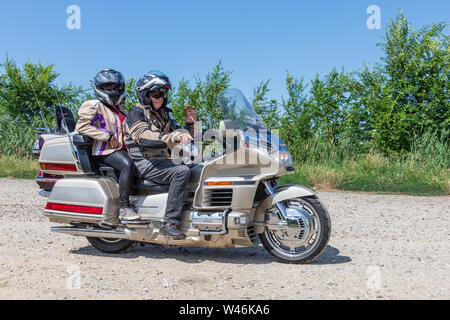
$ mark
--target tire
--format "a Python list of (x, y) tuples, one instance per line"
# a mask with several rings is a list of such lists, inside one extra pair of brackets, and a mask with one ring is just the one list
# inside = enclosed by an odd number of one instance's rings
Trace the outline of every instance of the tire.
[[(265, 249), (277, 260), (284, 263), (293, 264), (304, 264), (310, 262), (319, 256), (327, 246), (331, 233), (331, 222), (329, 214), (325, 207), (321, 203), (317, 197), (313, 196), (312, 197), (298, 198), (288, 200), (287, 202), (292, 201), (300, 202), (312, 217), (314, 217), (315, 225), (318, 231), (314, 233), (316, 236), (313, 242), (309, 248), (305, 246), (305, 251), (292, 253), (293, 252), (282, 248), (282, 245), (277, 244), (276, 235), (267, 226), (263, 233), (259, 234), (260, 239)], [(295, 252), (298, 249), (294, 249)]]
[(116, 254), (129, 252), (134, 248), (137, 243), (138, 242), (122, 239), (99, 238), (91, 237), (86, 237), (92, 246), (100, 251), (107, 253), (116, 253)]

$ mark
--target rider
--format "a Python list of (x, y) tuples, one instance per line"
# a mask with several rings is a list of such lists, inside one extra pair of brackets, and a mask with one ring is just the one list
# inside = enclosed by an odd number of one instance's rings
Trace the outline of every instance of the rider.
[[(141, 218), (130, 205), (129, 198), (134, 177), (134, 171), (135, 169), (133, 161), (129, 156), (124, 142), (123, 123), (126, 117), (124, 106), (124, 102), (126, 98), (125, 87), (125, 80), (123, 76), (120, 72), (110, 69), (104, 69), (97, 74), (94, 79), (94, 92), (99, 100), (90, 100), (83, 103), (78, 111), (79, 117), (76, 127), (77, 132), (95, 139), (92, 151), (94, 158), (120, 171), (119, 182), (120, 207), (119, 218), (123, 220), (136, 220)], [(104, 218), (99, 224), (111, 227), (117, 223), (117, 216)]]
[(189, 106), (185, 107), (186, 118), (182, 119), (187, 123), (185, 127), (190, 133), (180, 130), (181, 128), (170, 114), (172, 110), (167, 107), (167, 95), (171, 87), (170, 79), (163, 73), (159, 71), (151, 71), (142, 77), (137, 83), (136, 91), (139, 103), (130, 110), (125, 123), (126, 143), (130, 156), (134, 159), (136, 167), (140, 173), (142, 179), (148, 179), (160, 184), (170, 184), (165, 214), (160, 233), (176, 239), (183, 239), (185, 236), (180, 229), (182, 207), (183, 207), (185, 187), (190, 175), (189, 169), (186, 165), (173, 163), (169, 158), (169, 149), (173, 149), (177, 142), (185, 143), (193, 140), (193, 124), (198, 119), (194, 108)]

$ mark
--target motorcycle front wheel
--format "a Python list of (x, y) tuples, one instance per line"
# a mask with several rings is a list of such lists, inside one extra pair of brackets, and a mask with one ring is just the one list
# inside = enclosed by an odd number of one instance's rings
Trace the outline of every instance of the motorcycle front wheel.
[(101, 238), (90, 237), (86, 237), (87, 239), (93, 247), (103, 252), (108, 253), (125, 253), (133, 249), (137, 242), (124, 239)]
[(294, 228), (289, 226), (283, 221), (278, 218), (276, 205), (266, 212), (266, 221), (268, 224), (263, 233), (259, 234), (260, 239), (265, 249), (275, 258), (280, 262), (292, 264), (302, 264), (310, 262), (320, 255), (325, 248), (329, 240), (331, 232), (331, 222), (329, 214), (317, 197), (296, 198), (283, 201), (287, 212), (293, 212), (298, 219), (298, 225)]

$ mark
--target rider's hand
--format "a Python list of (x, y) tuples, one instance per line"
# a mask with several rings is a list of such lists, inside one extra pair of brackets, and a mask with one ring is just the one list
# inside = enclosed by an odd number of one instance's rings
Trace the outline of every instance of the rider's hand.
[(190, 134), (184, 133), (182, 134), (180, 134), (177, 138), (180, 142), (181, 143), (187, 143), (194, 140), (192, 136)]
[(119, 147), (119, 143), (115, 136), (113, 136), (110, 142), (112, 148), (115, 149)]
[(192, 124), (196, 121), (198, 121), (198, 117), (196, 113), (195, 107), (191, 107), (190, 105), (187, 105), (184, 109), (186, 116), (187, 117), (181, 119), (186, 122), (188, 124)]

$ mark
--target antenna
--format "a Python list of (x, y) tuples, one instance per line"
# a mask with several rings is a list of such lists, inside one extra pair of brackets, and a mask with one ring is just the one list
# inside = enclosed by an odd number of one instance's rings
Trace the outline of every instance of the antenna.
[[(81, 164), (79, 159), (78, 157), (78, 153), (73, 143), (72, 138), (70, 134), (66, 120), (65, 115), (62, 109), (63, 106), (59, 98), (59, 96), (56, 89), (52, 85), (52, 88), (54, 91), (58, 101), (60, 110), (62, 115), (62, 119), (65, 126), (66, 134), (67, 137), (69, 141), (73, 157), (74, 157), (76, 165), (78, 170), (82, 170)], [(66, 100), (70, 105), (73, 110), (73, 106)]]
[(51, 133), (49, 128), (45, 119), (45, 116), (43, 112), (43, 109), (40, 103), (35, 91), (32, 83), (30, 83), (31, 87), (32, 90), (36, 100), (40, 109), (39, 113), (41, 117), (45, 127), (47, 135)]

